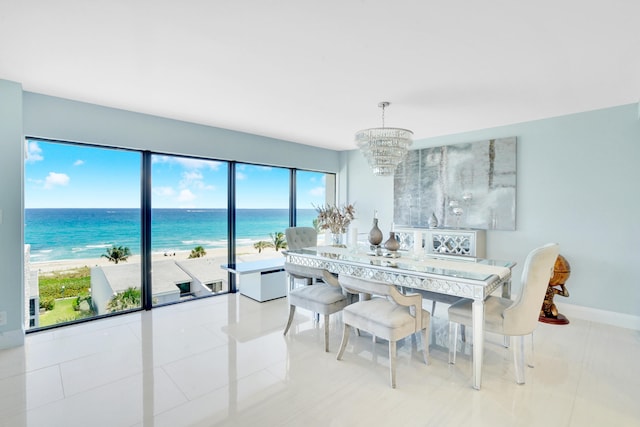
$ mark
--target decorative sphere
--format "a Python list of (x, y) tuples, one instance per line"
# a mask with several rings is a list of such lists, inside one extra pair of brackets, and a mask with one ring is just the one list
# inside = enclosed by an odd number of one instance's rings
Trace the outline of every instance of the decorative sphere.
[(554, 273), (548, 285), (554, 286), (558, 286), (562, 284), (565, 284), (570, 275), (571, 271), (570, 265), (566, 259), (566, 258), (561, 255), (558, 255), (554, 267)]

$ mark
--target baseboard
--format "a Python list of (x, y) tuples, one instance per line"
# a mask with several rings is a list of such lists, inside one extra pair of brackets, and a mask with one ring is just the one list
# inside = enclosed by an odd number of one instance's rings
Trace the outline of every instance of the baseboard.
[(18, 329), (20, 330), (15, 330), (0, 332), (0, 349), (6, 349), (10, 348), (17, 347), (24, 345), (24, 339), (25, 335), (23, 329)]
[(574, 318), (602, 323), (614, 326), (626, 328), (640, 331), (640, 316), (636, 316), (628, 314), (621, 313), (564, 303), (558, 304), (556, 303), (559, 312), (563, 314), (571, 320), (572, 316)]

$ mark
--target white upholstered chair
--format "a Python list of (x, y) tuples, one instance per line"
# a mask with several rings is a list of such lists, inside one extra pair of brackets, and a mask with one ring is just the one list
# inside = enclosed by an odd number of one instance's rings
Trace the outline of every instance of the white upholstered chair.
[(419, 332), (423, 332), (422, 339), (424, 347), (424, 362), (428, 364), (429, 329), (430, 325), (430, 313), (422, 308), (422, 298), (419, 294), (405, 295), (399, 292), (394, 286), (384, 282), (363, 279), (345, 275), (339, 275), (339, 284), (348, 292), (383, 296), (365, 299), (345, 307), (342, 314), (344, 325), (343, 337), (337, 359), (341, 360), (348, 342), (351, 327), (362, 330), (389, 341), (390, 377), (391, 387), (396, 388), (396, 341)]
[[(312, 269), (317, 271), (312, 274), (323, 277), (324, 283), (317, 283), (307, 286), (302, 286), (289, 291), (288, 296), (288, 301), (290, 306), (289, 317), (283, 334), (286, 335), (292, 323), (297, 306), (306, 309), (324, 316), (324, 331), (325, 351), (329, 352), (329, 316), (343, 309), (348, 303), (348, 298), (340, 286), (336, 277), (327, 271), (318, 269)], [(295, 272), (297, 268), (304, 268), (299, 266), (285, 262), (285, 270)]]
[[(559, 244), (551, 243), (535, 249), (528, 254), (524, 264), (521, 282), (522, 288), (519, 297), (514, 301), (502, 297), (489, 296), (484, 305), (484, 331), (505, 335), (517, 340), (513, 348), (517, 384), (524, 384), (524, 336), (532, 334), (538, 323), (539, 314), (545, 295), (549, 280), (553, 275), (554, 264), (559, 253)], [(449, 337), (449, 363), (455, 363), (458, 324), (472, 325), (472, 300), (464, 299), (450, 306), (448, 311), (450, 324)]]

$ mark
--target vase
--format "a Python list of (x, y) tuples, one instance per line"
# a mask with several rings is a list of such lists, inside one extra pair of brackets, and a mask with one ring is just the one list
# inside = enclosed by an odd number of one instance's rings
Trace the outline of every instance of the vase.
[(390, 232), (389, 234), (389, 238), (384, 244), (385, 249), (386, 249), (390, 252), (395, 253), (400, 247), (400, 245), (395, 236), (395, 232)]
[(344, 233), (331, 233), (331, 242), (332, 246), (344, 246)]
[(368, 239), (370, 244), (374, 246), (377, 246), (381, 244), (383, 239), (383, 235), (381, 230), (379, 229), (378, 224), (378, 219), (374, 217), (373, 222), (373, 226), (369, 233), (369, 235)]
[(429, 228), (437, 228), (438, 224), (437, 218), (436, 217), (433, 211), (429, 219), (428, 220), (428, 224)]

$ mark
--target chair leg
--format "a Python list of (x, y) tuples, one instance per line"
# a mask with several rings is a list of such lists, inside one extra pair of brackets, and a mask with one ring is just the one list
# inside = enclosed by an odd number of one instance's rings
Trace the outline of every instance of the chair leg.
[(340, 348), (337, 355), (336, 360), (341, 360), (348, 341), (350, 332), (350, 325), (349, 325), (345, 323), (344, 326), (343, 331), (343, 335)]
[(325, 352), (329, 352), (329, 315), (325, 313), (324, 318), (324, 330), (325, 348)]
[(425, 364), (429, 365), (429, 332), (430, 328), (428, 327), (423, 330), (423, 336), (424, 344), (423, 355)]
[(456, 359), (457, 345), (457, 337), (459, 325), (454, 322), (449, 322), (449, 364), (455, 364)]
[(517, 384), (525, 384), (524, 367), (524, 336), (518, 336), (513, 338), (517, 341), (513, 344), (515, 370), (516, 372), (516, 380)]
[(390, 373), (391, 387), (396, 389), (396, 342), (389, 340), (389, 349), (390, 369)]
[(530, 357), (527, 366), (531, 368), (534, 368), (535, 364), (534, 342), (534, 335), (533, 331), (531, 334), (530, 341)]
[(293, 317), (294, 319), (294, 315), (296, 308), (296, 306), (294, 305), (290, 305), (290, 309), (289, 316), (283, 335), (286, 335), (292, 323)]

